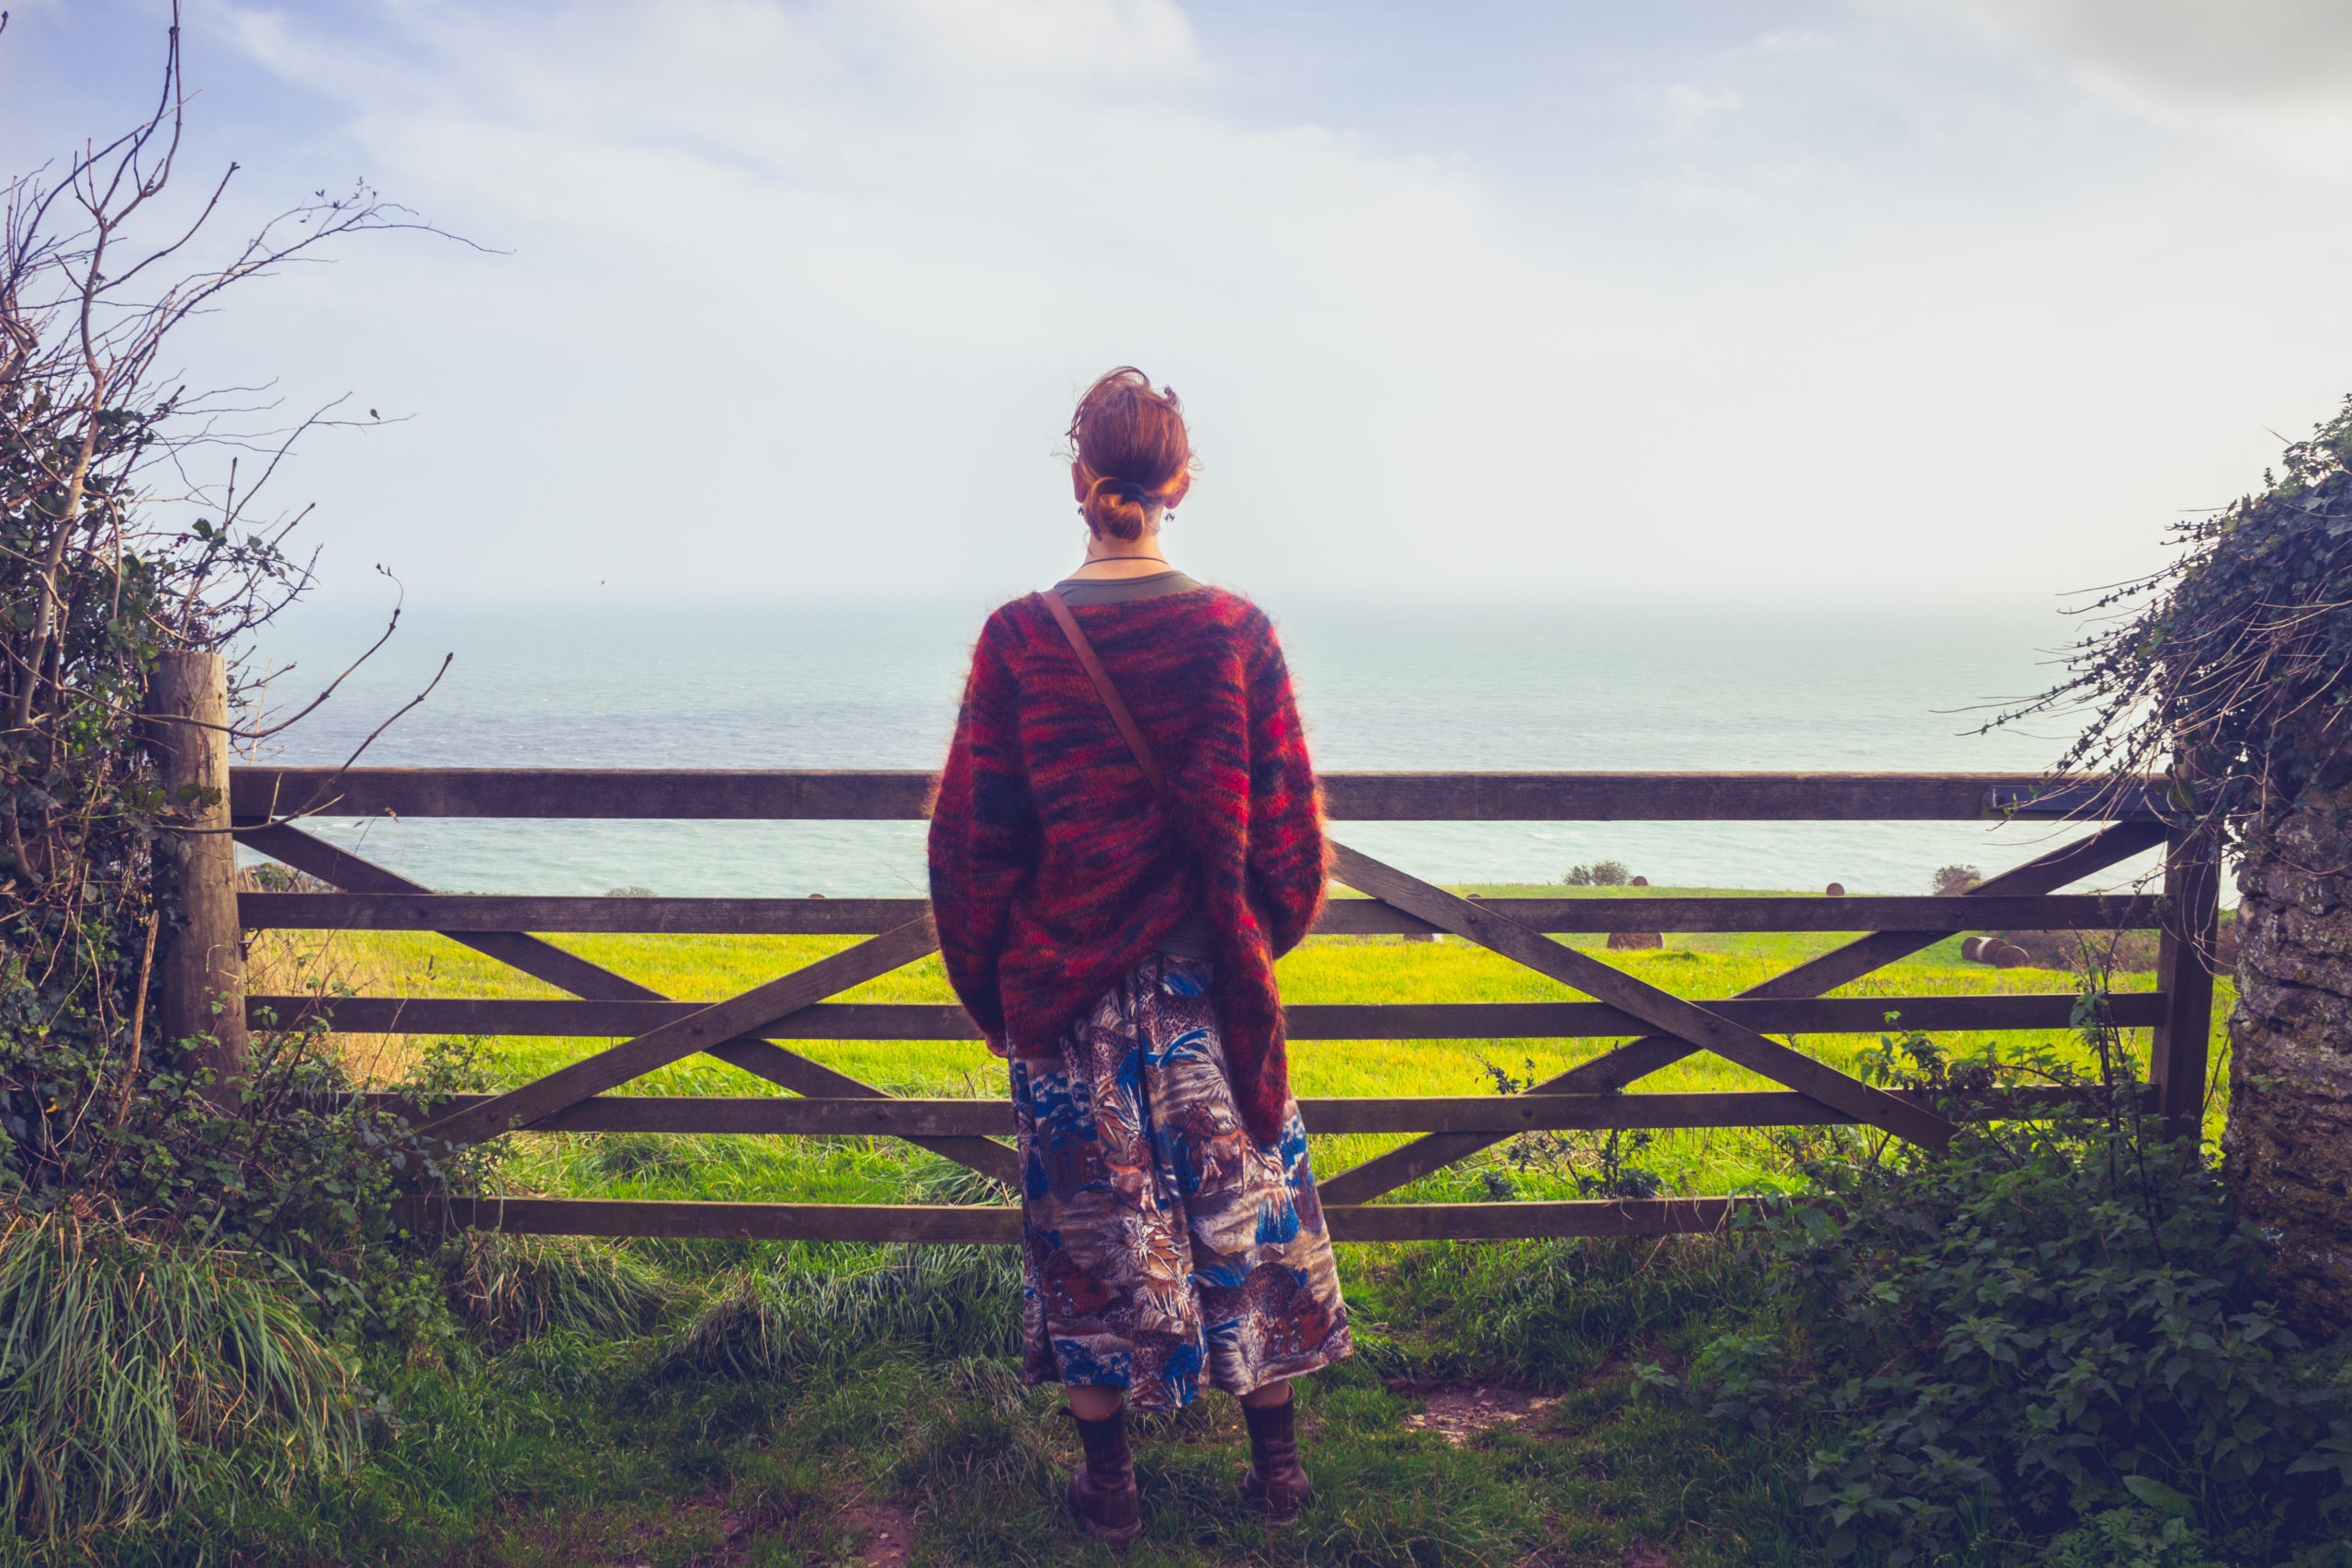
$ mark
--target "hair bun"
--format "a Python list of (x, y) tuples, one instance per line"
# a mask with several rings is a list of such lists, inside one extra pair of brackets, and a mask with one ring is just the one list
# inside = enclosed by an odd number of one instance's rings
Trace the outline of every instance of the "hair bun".
[(1080, 400), (1069, 428), (1070, 453), (1081, 476), (1089, 480), (1082, 505), (1090, 529), (1099, 535), (1134, 540), (1141, 536), (1151, 509), (1182, 499), (1194, 465), (1180, 406), (1171, 389), (1155, 392), (1148, 378), (1133, 367), (1121, 367), (1098, 379)]

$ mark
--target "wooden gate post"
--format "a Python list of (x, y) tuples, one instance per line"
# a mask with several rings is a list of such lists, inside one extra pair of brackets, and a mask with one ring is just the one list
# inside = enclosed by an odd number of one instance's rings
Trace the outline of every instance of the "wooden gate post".
[(161, 1026), (166, 1043), (202, 1038), (200, 1062), (216, 1075), (209, 1098), (224, 1112), (236, 1110), (247, 1063), (246, 991), (237, 902), (234, 848), (230, 833), (228, 718), (225, 659), (214, 651), (167, 651), (161, 655), (148, 689), (152, 743), (171, 809), (186, 817), (194, 832), (168, 835), (162, 843), (185, 922), (160, 957)]
[(2212, 968), (2218, 932), (2219, 867), (2216, 840), (2210, 832), (2175, 833), (2167, 838), (2164, 892), (2168, 904), (2159, 940), (2158, 980), (2166, 996), (2165, 1022), (2153, 1030), (2150, 1071), (2166, 1137), (2195, 1136), (2200, 1132), (2213, 999)]

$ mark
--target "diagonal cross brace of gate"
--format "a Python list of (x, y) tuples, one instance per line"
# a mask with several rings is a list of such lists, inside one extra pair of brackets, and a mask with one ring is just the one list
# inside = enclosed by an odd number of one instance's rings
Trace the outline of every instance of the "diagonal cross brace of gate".
[(1930, 1147), (1943, 1148), (1956, 1129), (1934, 1111), (1896, 1098), (1707, 1010), (1634, 977), (1505, 917), (1338, 843), (1331, 844), (1334, 874), (1348, 886), (1490, 949), (1624, 1011), (1693, 1049), (1706, 1049), (1871, 1125)]
[(933, 921), (927, 914), (826, 958), (613, 1046), (420, 1129), (422, 1135), (458, 1145), (478, 1143), (499, 1133), (526, 1127), (550, 1114), (691, 1055), (737, 1040), (795, 1011), (936, 951), (938, 939)]
[[(2162, 843), (2166, 833), (2159, 824), (2122, 823), (2052, 851), (1971, 889), (1969, 896), (2039, 895), (2052, 891)], [(1497, 1136), (1475, 1134), (1434, 1134), (1419, 1137), (1317, 1184), (1326, 1204), (1363, 1204), (1502, 1140)], [(1817, 997), (1955, 933), (1945, 931), (1872, 932), (1738, 994), (1743, 998), (1789, 999)], [(1540, 1094), (1612, 1092), (1689, 1055), (1698, 1047), (1678, 1037), (1652, 1036), (1633, 1041), (1529, 1089)]]
[[(517, 932), (451, 932), (450, 939), (582, 998), (600, 1000), (667, 1000), (662, 994), (534, 936)], [(360, 892), (425, 893), (431, 890), (391, 871), (288, 826), (272, 826), (237, 830), (238, 840), (285, 863), (340, 887)], [(863, 1099), (890, 1098), (882, 1090), (763, 1039), (739, 1038), (704, 1048), (706, 1053), (799, 1094), (825, 1098)], [(983, 1137), (913, 1137), (910, 1142), (1010, 1186), (1018, 1180), (1017, 1158), (1011, 1148)]]

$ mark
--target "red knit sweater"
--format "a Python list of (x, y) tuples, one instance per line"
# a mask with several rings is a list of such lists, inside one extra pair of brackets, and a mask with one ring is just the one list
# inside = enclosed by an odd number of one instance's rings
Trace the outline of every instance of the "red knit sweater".
[(997, 1048), (1030, 1057), (1055, 1055), (1057, 1037), (1197, 907), (1217, 931), (1220, 1005), (1229, 1077), (1244, 1122), (1261, 1143), (1278, 1135), (1288, 1095), (1286, 1055), (1272, 962), (1307, 933), (1322, 900), (1327, 860), (1317, 795), (1283, 654), (1267, 617), (1244, 597), (1209, 588), (1073, 610), (1170, 780), (1182, 821), (1170, 821), (1064, 636), (1036, 594), (1004, 604), (989, 617), (979, 637), (953, 745), (935, 798), (929, 843), (932, 898), (948, 976), (966, 1009)]

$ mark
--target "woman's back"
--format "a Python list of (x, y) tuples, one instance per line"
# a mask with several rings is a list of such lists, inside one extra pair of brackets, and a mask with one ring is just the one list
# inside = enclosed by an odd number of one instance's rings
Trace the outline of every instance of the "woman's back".
[(933, 810), (930, 841), (933, 906), (950, 982), (1008, 1067), (1022, 1167), (1024, 1381), (1065, 1382), (1088, 1458), (1065, 1492), (1069, 1509), (1096, 1536), (1125, 1542), (1141, 1529), (1122, 1401), (1172, 1410), (1209, 1385), (1241, 1398), (1252, 1447), (1242, 1489), (1270, 1520), (1294, 1518), (1311, 1495), (1293, 1429), (1288, 1382), (1351, 1353), (1350, 1330), (1297, 1105), (1289, 1088), (1273, 959), (1305, 937), (1322, 897), (1326, 861), (1315, 784), (1280, 647), (1269, 621), (1249, 600), (1165, 569), (1158, 530), (1189, 487), (1193, 462), (1176, 397), (1124, 367), (1091, 388), (1072, 423), (1072, 487), (1090, 528), (1085, 563), (1054, 591), (1005, 604), (984, 625)]
[(1015, 1054), (1043, 1050), (1109, 984), (1196, 919), (1216, 941), (1237, 1092), (1253, 1126), (1268, 1126), (1281, 1112), (1269, 1071), (1283, 1066), (1272, 962), (1303, 938), (1321, 898), (1325, 862), (1312, 774), (1279, 644), (1265, 615), (1245, 598), (1218, 588), (1167, 584), (1167, 577), (1074, 586), (1129, 591), (1080, 594), (1070, 607), (1170, 779), (1178, 820), (1171, 821), (1066, 637), (1037, 594), (1001, 606), (982, 630), (957, 735), (934, 807), (932, 857), (933, 900), (950, 976), (978, 1021)]

